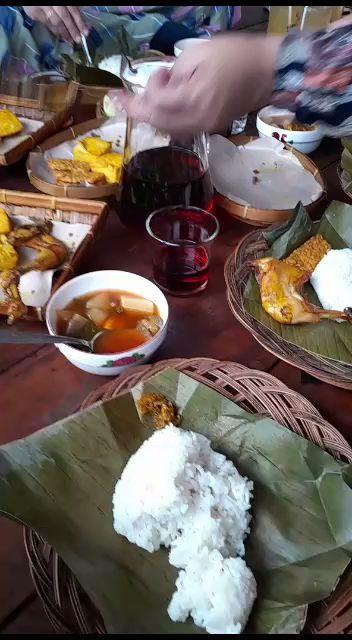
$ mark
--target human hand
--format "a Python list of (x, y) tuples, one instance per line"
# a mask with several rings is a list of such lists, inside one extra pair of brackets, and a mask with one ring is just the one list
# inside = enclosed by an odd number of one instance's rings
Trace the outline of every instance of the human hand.
[(276, 58), (282, 38), (262, 36), (238, 35), (231, 34), (218, 36), (197, 46), (184, 51), (170, 71), (162, 69), (152, 76), (144, 92), (136, 96), (124, 95), (121, 100), (123, 106), (131, 117), (139, 121), (149, 122), (153, 126), (173, 134), (193, 134), (203, 130), (209, 132), (220, 130), (228, 126), (232, 120), (268, 103), (271, 97)]
[(32, 6), (24, 6), (23, 9), (30, 18), (43, 24), (56, 36), (70, 43), (80, 42), (81, 38), (81, 34), (88, 35), (89, 31), (83, 19), (79, 8), (75, 6), (54, 6), (50, 7)]

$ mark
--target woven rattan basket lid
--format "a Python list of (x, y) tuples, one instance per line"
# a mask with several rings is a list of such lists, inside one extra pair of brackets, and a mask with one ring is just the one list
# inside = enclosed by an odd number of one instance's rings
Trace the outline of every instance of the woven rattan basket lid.
[[(99, 401), (112, 398), (130, 389), (137, 384), (170, 367), (174, 367), (217, 391), (235, 402), (247, 411), (268, 415), (291, 430), (308, 439), (337, 458), (352, 462), (352, 450), (336, 429), (323, 419), (310, 402), (267, 373), (251, 370), (238, 364), (203, 358), (197, 358), (189, 360), (170, 360), (151, 365), (138, 366), (129, 370), (125, 374), (91, 393), (82, 404), (82, 408), (86, 408)], [(78, 633), (82, 634), (106, 633), (101, 617), (68, 568), (51, 548), (33, 530), (24, 530), (26, 549), (33, 581), (46, 612), (56, 631), (63, 633)], [(352, 572), (347, 572), (331, 599), (314, 607), (306, 629), (312, 633), (344, 633), (352, 624), (352, 603), (351, 599), (352, 579)]]

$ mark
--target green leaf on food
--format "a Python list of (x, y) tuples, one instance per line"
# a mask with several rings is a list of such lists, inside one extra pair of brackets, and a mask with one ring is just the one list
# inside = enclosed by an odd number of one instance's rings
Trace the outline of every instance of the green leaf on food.
[(100, 611), (109, 633), (174, 634), (203, 633), (190, 621), (175, 624), (168, 618), (167, 607), (174, 589), (176, 570), (169, 565), (165, 549), (151, 555), (115, 533), (112, 522), (112, 497), (115, 484), (129, 458), (152, 432), (139, 419), (135, 403), (142, 393), (159, 392), (176, 404), (181, 416), (181, 427), (203, 434), (210, 439), (214, 448), (232, 459), (241, 472), (254, 481), (253, 521), (246, 549), (246, 559), (257, 579), (259, 595), (249, 622), (248, 631), (255, 633), (300, 633), (305, 623), (307, 604), (328, 597), (350, 560), (352, 548), (352, 488), (347, 479), (352, 477), (350, 466), (334, 460), (328, 453), (264, 416), (250, 414), (217, 392), (170, 368), (123, 395), (61, 421), (24, 439), (0, 447), (0, 512), (33, 528), (54, 548), (69, 567)]
[[(245, 289), (244, 298), (244, 306), (247, 312), (258, 321), (287, 342), (317, 355), (352, 366), (352, 325), (346, 322), (340, 323), (329, 320), (325, 320), (315, 324), (283, 325), (277, 322), (268, 315), (262, 307), (259, 287), (254, 276), (250, 276)], [(298, 205), (287, 223), (263, 233), (269, 247), (267, 254), (279, 259), (286, 257), (296, 248), (302, 244), (313, 235), (319, 233), (328, 241), (333, 249), (352, 248), (352, 206), (341, 202), (333, 201), (327, 209), (319, 223), (313, 223), (302, 204)], [(304, 294), (309, 301), (321, 307), (314, 290), (309, 283), (304, 286)]]

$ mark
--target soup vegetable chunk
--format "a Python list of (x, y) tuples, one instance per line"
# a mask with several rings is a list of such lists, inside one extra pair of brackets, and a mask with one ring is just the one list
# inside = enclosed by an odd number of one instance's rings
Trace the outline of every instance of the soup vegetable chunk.
[(162, 325), (162, 321), (156, 305), (151, 301), (136, 294), (122, 291), (106, 290), (89, 293), (73, 299), (65, 308), (57, 311), (57, 334), (91, 340), (98, 332), (103, 332), (94, 343), (94, 352), (101, 354), (118, 353), (139, 347), (157, 334)]

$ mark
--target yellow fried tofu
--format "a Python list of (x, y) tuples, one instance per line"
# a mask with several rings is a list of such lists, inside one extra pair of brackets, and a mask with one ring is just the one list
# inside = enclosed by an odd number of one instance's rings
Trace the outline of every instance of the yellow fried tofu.
[(86, 137), (81, 142), (86, 151), (96, 157), (99, 157), (107, 153), (111, 150), (111, 142), (108, 142), (98, 137)]
[(284, 260), (285, 263), (293, 265), (302, 271), (311, 274), (325, 255), (331, 248), (330, 244), (319, 234), (312, 237), (290, 254), (291, 255)]
[(100, 172), (104, 174), (108, 183), (111, 184), (118, 183), (120, 180), (122, 165), (122, 155), (113, 153), (109, 153), (95, 159), (95, 161), (90, 164), (92, 170), (95, 171)]
[(23, 128), (23, 126), (19, 119), (10, 111), (6, 109), (0, 110), (0, 138), (9, 137), (17, 134), (21, 132)]
[(97, 166), (93, 163), (91, 166), (92, 171), (97, 172), (104, 175), (107, 183), (112, 184), (118, 183), (120, 179), (121, 171), (121, 167), (117, 167), (112, 165), (102, 166)]
[(93, 161), (97, 159), (97, 157), (92, 154), (93, 153), (88, 152), (81, 141), (79, 141), (73, 150), (73, 156), (75, 161), (77, 161), (84, 162), (89, 164)]
[(17, 266), (19, 258), (18, 254), (13, 246), (7, 239), (5, 235), (0, 235), (0, 271), (5, 271), (13, 269)]
[(7, 234), (11, 231), (12, 227), (12, 224), (10, 219), (7, 213), (4, 209), (0, 207), (0, 234)]
[(112, 165), (117, 167), (121, 167), (122, 166), (123, 158), (122, 154), (114, 153), (107, 153), (95, 160), (95, 162), (101, 163), (100, 167), (101, 166), (103, 165), (107, 166)]

